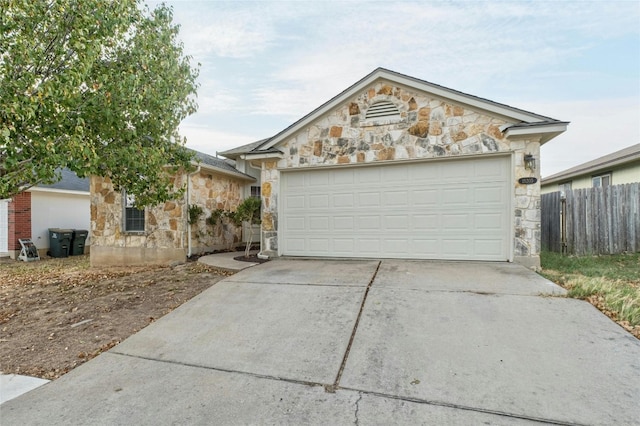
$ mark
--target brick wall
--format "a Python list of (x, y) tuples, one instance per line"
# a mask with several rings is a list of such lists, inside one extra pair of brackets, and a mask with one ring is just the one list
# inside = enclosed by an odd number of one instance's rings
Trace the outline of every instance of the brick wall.
[(18, 240), (19, 239), (31, 238), (31, 192), (24, 192), (15, 196), (8, 204), (8, 251), (19, 251), (21, 246)]

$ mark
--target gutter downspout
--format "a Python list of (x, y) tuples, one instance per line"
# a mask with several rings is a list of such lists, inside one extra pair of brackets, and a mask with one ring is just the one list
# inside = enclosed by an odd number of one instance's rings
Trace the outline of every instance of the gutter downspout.
[(188, 247), (187, 258), (192, 257), (192, 242), (191, 225), (189, 222), (189, 209), (190, 203), (191, 181), (191, 177), (197, 173), (200, 173), (201, 167), (199, 164), (197, 168), (194, 172), (187, 174), (187, 189), (186, 193), (187, 209), (187, 214), (185, 219), (187, 228), (187, 238), (188, 242), (187, 243)]

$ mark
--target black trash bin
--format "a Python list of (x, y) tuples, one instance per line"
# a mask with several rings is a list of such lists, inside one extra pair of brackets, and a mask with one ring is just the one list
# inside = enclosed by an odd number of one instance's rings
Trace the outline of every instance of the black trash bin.
[(80, 255), (84, 254), (85, 241), (88, 235), (88, 230), (79, 230), (75, 229), (77, 230), (73, 230), (73, 238), (72, 236), (70, 255)]
[(72, 229), (49, 228), (49, 243), (50, 248), (48, 253), (50, 256), (55, 258), (68, 257), (70, 252), (71, 242), (73, 231)]

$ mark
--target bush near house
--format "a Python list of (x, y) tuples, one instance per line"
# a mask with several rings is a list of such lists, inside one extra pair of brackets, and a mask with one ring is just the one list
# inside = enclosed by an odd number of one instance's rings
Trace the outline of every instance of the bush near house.
[(543, 252), (541, 255), (542, 275), (567, 289), (569, 297), (587, 300), (635, 336), (640, 339), (640, 253), (630, 254), (575, 257), (552, 252)]

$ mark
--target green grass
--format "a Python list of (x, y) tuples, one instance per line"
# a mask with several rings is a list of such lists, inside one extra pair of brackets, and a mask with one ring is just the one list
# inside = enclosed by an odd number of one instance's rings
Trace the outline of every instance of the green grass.
[(568, 256), (563, 256), (557, 253), (543, 252), (541, 255), (542, 275), (566, 288), (570, 297), (589, 300), (597, 307), (610, 316), (619, 321), (627, 322), (632, 326), (640, 326), (640, 253), (621, 255), (587, 256), (582, 257)]

